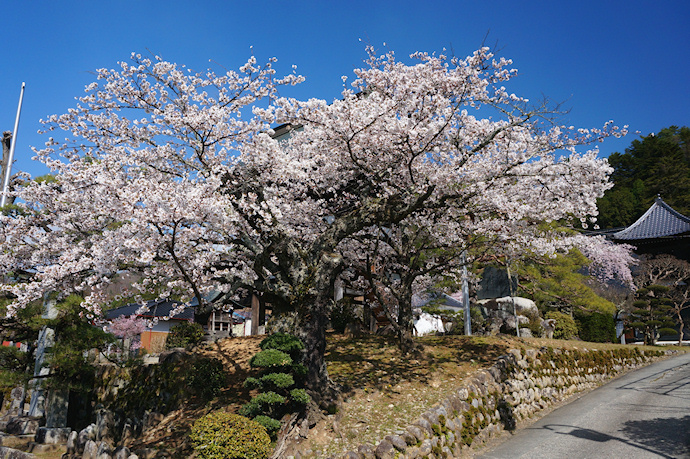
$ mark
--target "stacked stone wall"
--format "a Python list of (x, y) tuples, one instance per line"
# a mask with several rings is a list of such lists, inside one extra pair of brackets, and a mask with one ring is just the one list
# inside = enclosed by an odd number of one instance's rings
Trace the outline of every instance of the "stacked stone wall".
[(518, 422), (581, 391), (595, 387), (627, 370), (643, 366), (665, 355), (663, 351), (642, 352), (636, 347), (606, 351), (590, 350), (562, 350), (547, 348), (540, 350), (525, 350), (511, 349), (507, 355), (501, 356), (493, 366), (474, 375), (461, 387), (454, 391), (441, 403), (425, 412), (406, 429), (385, 437), (376, 445), (366, 444), (341, 456), (350, 459), (380, 459), (445, 458), (460, 457), (473, 443), (485, 441), (505, 430), (514, 430)]

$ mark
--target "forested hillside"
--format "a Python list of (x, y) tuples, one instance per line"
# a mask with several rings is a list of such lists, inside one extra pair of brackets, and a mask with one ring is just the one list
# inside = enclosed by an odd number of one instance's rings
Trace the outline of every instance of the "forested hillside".
[(611, 179), (615, 185), (598, 201), (599, 211), (599, 225), (603, 228), (613, 228), (626, 226), (632, 223), (648, 209), (657, 195), (675, 209), (685, 215), (690, 215), (690, 128), (673, 126), (661, 130), (658, 134), (652, 134), (633, 141), (624, 153), (614, 153), (609, 156), (609, 161), (614, 170)]

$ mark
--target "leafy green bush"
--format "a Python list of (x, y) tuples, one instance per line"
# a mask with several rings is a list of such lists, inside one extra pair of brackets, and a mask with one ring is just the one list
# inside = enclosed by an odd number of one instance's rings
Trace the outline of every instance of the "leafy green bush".
[[(29, 380), (31, 374), (26, 371), (29, 366), (29, 360), (30, 355), (13, 347), (0, 346), (0, 392), (4, 389), (8, 390)], [(3, 397), (0, 394), (0, 399)]]
[(541, 324), (541, 318), (538, 313), (529, 313), (528, 316), (529, 321), (527, 325), (533, 337), (542, 337), (544, 333), (544, 329)]
[(251, 401), (246, 404), (240, 409), (240, 413), (244, 416), (253, 417), (257, 416), (263, 413), (277, 416), (281, 414), (279, 405), (283, 405), (287, 401), (286, 397), (278, 394), (272, 391), (263, 392), (252, 398)]
[(262, 350), (274, 349), (289, 354), (294, 360), (304, 348), (304, 345), (298, 337), (283, 333), (276, 333), (266, 337), (260, 344)]
[(204, 330), (199, 323), (185, 321), (172, 327), (167, 337), (165, 345), (166, 349), (181, 347), (188, 347), (197, 345), (202, 342), (204, 335)]
[(188, 384), (193, 387), (202, 398), (209, 399), (218, 394), (226, 382), (226, 375), (223, 363), (219, 359), (206, 357), (201, 357), (194, 362), (187, 378)]
[(19, 351), (17, 348), (13, 347), (0, 346), (0, 368), (4, 371), (17, 371), (19, 372), (24, 371), (28, 363), (27, 359), (28, 355), (24, 352)]
[(240, 409), (240, 414), (259, 420), (273, 438), (280, 427), (279, 419), (287, 413), (303, 411), (311, 399), (305, 390), (301, 388), (307, 368), (300, 362), (304, 345), (297, 337), (281, 333), (276, 333), (265, 338), (259, 345), (263, 349), (250, 359), (250, 365), (260, 370), (259, 377), (248, 377), (245, 381), (244, 386), (252, 389), (257, 389), (261, 392)]
[(263, 459), (268, 458), (272, 451), (270, 438), (264, 426), (257, 422), (241, 416), (222, 411), (215, 411), (197, 420), (192, 427), (189, 437), (198, 459)]
[(284, 352), (274, 349), (269, 349), (258, 352), (250, 360), (250, 366), (261, 368), (278, 368), (291, 366), (293, 362), (292, 358)]
[(281, 422), (277, 420), (267, 416), (263, 415), (258, 415), (253, 420), (258, 423), (262, 425), (266, 430), (270, 437), (274, 438), (281, 426)]
[(357, 320), (357, 316), (354, 309), (354, 306), (350, 297), (346, 297), (336, 303), (330, 313), (330, 323), (335, 332), (339, 333), (343, 333), (348, 324)]
[(261, 377), (260, 382), (262, 387), (270, 389), (285, 389), (294, 386), (295, 380), (293, 376), (289, 374), (285, 373), (271, 373)]
[(294, 403), (301, 405), (306, 405), (310, 402), (311, 398), (304, 389), (294, 389), (290, 391), (290, 397)]
[(556, 311), (548, 311), (545, 316), (546, 319), (555, 319), (556, 323), (553, 337), (556, 339), (570, 339), (578, 335), (578, 329), (575, 320), (570, 315)]
[(579, 332), (579, 336), (582, 340), (592, 342), (616, 342), (616, 333), (614, 320), (612, 315), (594, 312), (590, 314), (578, 313), (576, 315)]

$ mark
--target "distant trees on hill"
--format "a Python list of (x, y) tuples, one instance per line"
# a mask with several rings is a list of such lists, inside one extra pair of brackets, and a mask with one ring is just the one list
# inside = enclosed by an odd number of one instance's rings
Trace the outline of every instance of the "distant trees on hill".
[(651, 134), (638, 140), (634, 140), (624, 153), (614, 153), (609, 156), (609, 163), (614, 169), (611, 179), (615, 185), (598, 200), (599, 214), (599, 225), (603, 228), (611, 228), (629, 226), (651, 206), (655, 197), (659, 195), (672, 207), (685, 215), (690, 214), (690, 128), (672, 126), (661, 130), (658, 134)]

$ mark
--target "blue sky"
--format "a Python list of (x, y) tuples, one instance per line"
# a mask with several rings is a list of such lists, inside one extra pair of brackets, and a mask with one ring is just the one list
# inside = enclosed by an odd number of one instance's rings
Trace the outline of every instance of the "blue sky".
[(133, 52), (151, 52), (199, 71), (218, 64), (235, 69), (253, 52), (261, 62), (271, 56), (278, 57), (278, 69), (288, 73), (293, 63), (308, 81), (284, 95), (336, 99), (342, 87), (341, 75), (351, 75), (365, 57), (364, 43), (395, 51), (399, 58), (418, 50), (432, 52), (448, 48), (463, 57), (481, 45), (488, 33), (487, 45), (498, 45), (501, 55), (513, 60), (520, 76), (509, 85), (511, 91), (535, 100), (544, 95), (570, 109), (562, 122), (582, 127), (599, 127), (608, 120), (630, 125), (631, 134), (621, 140), (609, 140), (600, 146), (602, 155), (624, 150), (640, 133), (646, 135), (671, 125), (690, 125), (690, 4), (687, 0), (667, 1), (469, 1), (319, 1), (273, 2), (181, 0), (153, 1), (135, 0), (38, 2), (29, 0), (3, 3), (1, 28), (3, 50), (0, 71), (0, 131), (13, 129), (21, 82), (27, 83), (19, 129), (15, 168), (40, 176), (48, 170), (31, 160), (30, 146), (41, 146), (46, 138), (37, 134), (40, 118), (65, 112), (93, 78), (92, 70), (114, 66)]

